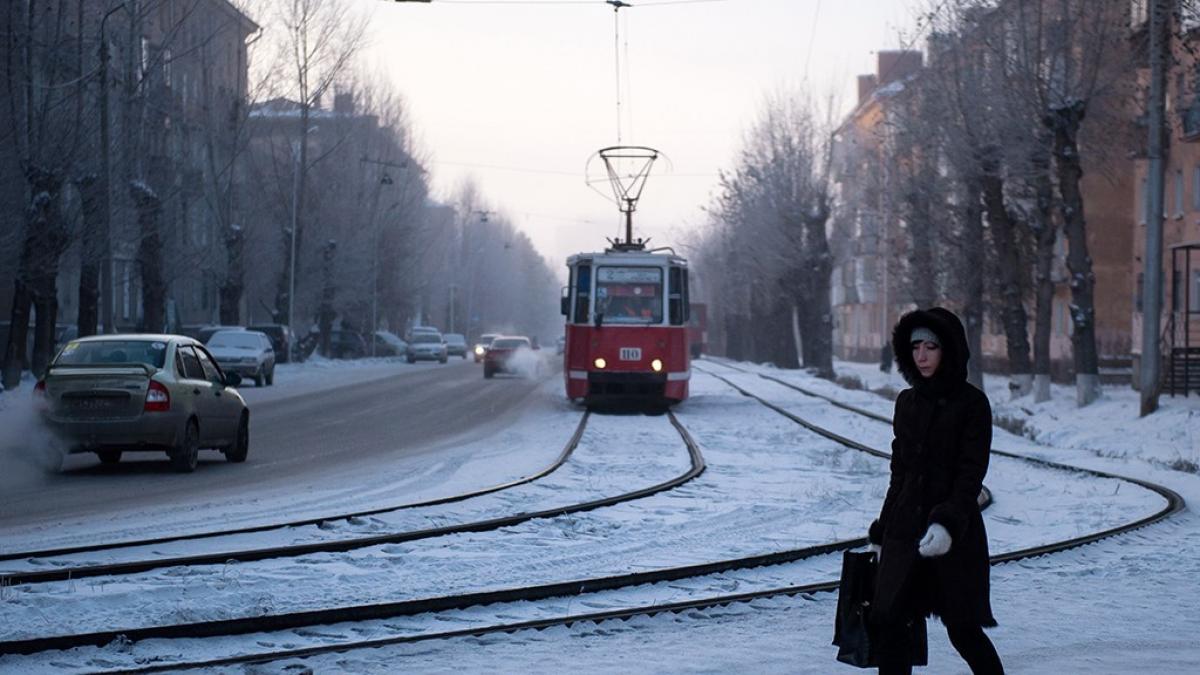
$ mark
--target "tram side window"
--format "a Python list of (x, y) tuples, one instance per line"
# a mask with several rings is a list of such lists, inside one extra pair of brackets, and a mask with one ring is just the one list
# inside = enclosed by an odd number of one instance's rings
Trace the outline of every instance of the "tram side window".
[(690, 310), (691, 304), (690, 300), (689, 279), (688, 269), (681, 269), (682, 283), (682, 309), (683, 319), (682, 324), (687, 324), (690, 320)]
[(591, 278), (591, 269), (589, 265), (578, 265), (576, 273), (576, 284), (575, 293), (576, 301), (574, 322), (582, 324), (588, 322), (590, 300)]
[(680, 267), (672, 267), (669, 271), (669, 320), (671, 325), (684, 325), (686, 318), (685, 282), (686, 276)]

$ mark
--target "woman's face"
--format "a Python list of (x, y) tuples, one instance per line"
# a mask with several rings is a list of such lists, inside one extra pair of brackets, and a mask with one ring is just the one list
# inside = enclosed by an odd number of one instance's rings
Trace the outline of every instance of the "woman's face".
[(931, 378), (939, 366), (942, 354), (941, 348), (937, 343), (926, 341), (917, 341), (912, 344), (914, 362), (922, 376), (926, 378)]

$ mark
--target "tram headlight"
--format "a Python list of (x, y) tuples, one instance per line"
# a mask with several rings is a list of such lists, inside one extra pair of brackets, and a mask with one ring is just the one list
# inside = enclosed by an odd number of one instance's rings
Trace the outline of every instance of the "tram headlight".
[(651, 361), (651, 367), (654, 372), (661, 372), (662, 368), (663, 368), (663, 364), (661, 360), (656, 358)]
[(607, 364), (605, 358), (596, 358), (594, 361), (594, 366), (598, 369), (605, 369)]

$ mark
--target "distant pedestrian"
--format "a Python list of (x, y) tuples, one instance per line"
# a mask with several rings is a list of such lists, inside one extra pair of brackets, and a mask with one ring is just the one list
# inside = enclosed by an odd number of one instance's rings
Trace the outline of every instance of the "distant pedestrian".
[(877, 627), (880, 674), (911, 673), (905, 624), (913, 617), (938, 616), (946, 627), (951, 642), (976, 675), (1004, 673), (1000, 658), (982, 628), (997, 626), (990, 605), (990, 570), (987, 537), (977, 500), (988, 468), (992, 425), (990, 405), (985, 394), (966, 381), (969, 352), (962, 322), (947, 309), (937, 308), (906, 313), (894, 327), (892, 338), (898, 370), (911, 386), (900, 394), (895, 404), (890, 482), (879, 518), (870, 525), (869, 540), (879, 556), (878, 579), (870, 618)]
[(880, 351), (880, 361), (879, 366), (882, 373), (890, 373), (892, 368), (893, 358), (893, 348), (890, 341), (885, 340)]

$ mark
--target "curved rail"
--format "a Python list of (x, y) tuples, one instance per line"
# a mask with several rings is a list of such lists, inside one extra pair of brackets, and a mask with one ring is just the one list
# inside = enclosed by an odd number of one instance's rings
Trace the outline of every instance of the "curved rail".
[[(347, 614), (306, 622), (302, 626), (442, 610), (486, 603), (571, 596), (617, 588), (699, 576), (732, 570), (786, 563), (863, 545), (866, 539), (861, 538), (751, 557), (594, 579), (414, 601), (336, 610)], [(215, 659), (202, 662), (163, 664), (119, 672), (156, 672), (257, 663), (438, 639), (481, 635), (638, 616), (715, 607), (763, 598), (832, 591), (838, 588), (838, 581), (821, 582), (735, 594), (719, 595), (674, 603), (646, 605), (418, 635), (399, 636)], [(1136, 479), (1005, 453), (1040, 465), (1109, 478), (1127, 480), (1158, 493), (1168, 502), (1162, 510), (1136, 521), (1081, 537), (992, 556), (993, 565), (1067, 550), (1139, 529), (1162, 520), (1184, 509), (1184, 499), (1171, 489)], [(159, 637), (199, 636), (194, 630), (205, 626), (217, 631), (207, 635), (233, 635), (224, 621), (185, 626), (153, 627), (136, 631), (111, 632), (6, 643), (0, 643), (0, 653), (24, 653), (89, 644), (104, 644), (119, 637), (131, 640)], [(253, 618), (237, 632), (260, 632), (297, 626), (276, 624), (281, 617), (298, 621), (300, 614)], [(818, 427), (708, 371), (700, 370), (723, 381), (746, 396), (815, 432)], [(694, 442), (671, 413), (671, 419), (691, 447)], [(817, 432), (841, 442), (838, 435), (823, 429)], [(887, 453), (861, 447), (883, 457)], [(185, 633), (176, 631), (190, 626), (193, 630)], [(349, 616), (355, 610), (368, 615)]]
[(272, 523), (245, 527), (168, 536), (42, 550), (0, 553), (0, 562), (30, 558), (43, 558), (82, 553), (90, 553), (123, 548), (154, 545), (268, 531), (293, 527), (315, 526), (335, 521), (346, 520), (458, 502), (501, 491), (532, 482), (553, 473), (563, 465), (575, 449), (588, 421), (589, 413), (585, 411), (574, 433), (559, 455), (550, 465), (535, 473), (522, 478), (476, 490), (429, 500), (374, 508), (367, 510), (329, 515), (314, 518)]
[[(1166, 500), (1169, 509), (1173, 503), (1179, 506), (1170, 512), (1176, 512), (1185, 506), (1182, 496), (1166, 487), (1136, 478), (1119, 475), (1099, 470), (1087, 469), (1008, 451), (993, 448), (989, 451), (993, 454), (1057, 470), (1123, 481), (1132, 483), (1158, 494)], [(751, 374), (811, 397), (820, 399), (842, 409), (891, 425), (891, 418), (857, 406), (849, 404), (770, 375), (751, 371), (720, 361), (715, 361), (721, 366), (747, 374)], [(699, 368), (700, 371), (724, 381), (734, 387), (740, 389), (721, 376)], [(1001, 556), (993, 556), (993, 562), (1006, 562), (1020, 558), (1005, 558)], [(1096, 540), (1083, 537), (1078, 539), (1079, 546)], [(1069, 540), (1061, 543), (1077, 542), (1077, 540)], [(1170, 513), (1159, 513), (1165, 518)]]
[[(23, 654), (50, 649), (62, 649), (88, 645), (101, 646), (119, 638), (135, 641), (150, 638), (199, 637), (240, 634), (261, 631), (265, 625), (271, 630), (345, 621), (357, 621), (446, 610), (480, 604), (549, 597), (572, 593), (584, 586), (598, 590), (628, 585), (637, 575), (624, 575), (610, 580), (583, 580), (533, 587), (369, 605), (354, 606), (274, 615), (133, 629), (118, 629), (90, 633), (0, 642), (0, 654)], [(538, 518), (550, 518), (597, 509), (643, 498), (677, 487), (691, 481), (705, 471), (706, 464), (698, 445), (673, 414), (668, 412), (670, 422), (680, 434), (689, 452), (690, 466), (686, 472), (661, 483), (622, 494), (567, 506), (454, 526), (354, 540), (356, 544), (341, 550), (376, 544), (385, 537), (388, 542), (403, 541), (455, 533), (493, 530)], [(312, 548), (304, 545), (245, 551), (239, 561), (298, 555), (294, 550)], [(229, 559), (227, 554), (213, 561), (212, 556), (197, 556), (202, 561), (174, 564), (218, 564)], [(80, 568), (89, 572), (99, 568)], [(129, 566), (149, 564), (140, 562)]]

